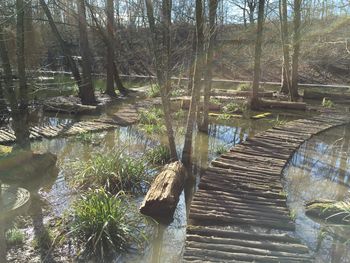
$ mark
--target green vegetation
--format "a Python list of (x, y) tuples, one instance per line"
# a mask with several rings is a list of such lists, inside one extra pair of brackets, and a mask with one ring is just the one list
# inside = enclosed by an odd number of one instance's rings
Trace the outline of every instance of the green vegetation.
[(72, 167), (74, 171), (74, 175), (71, 180), (73, 184), (85, 189), (92, 188), (98, 188), (102, 186), (107, 191), (115, 194), (121, 190), (137, 194), (145, 193), (146, 187), (150, 178), (146, 171), (146, 168), (143, 160), (141, 159), (130, 157), (123, 154), (123, 149), (117, 149), (110, 152), (102, 154), (100, 153), (96, 153), (92, 154), (91, 158), (85, 162), (79, 161), (73, 163)]
[(6, 231), (5, 235), (6, 241), (6, 242), (9, 246), (13, 246), (20, 245), (24, 243), (25, 234), (20, 230), (16, 227), (15, 227)]
[(147, 94), (148, 96), (149, 97), (153, 98), (158, 97), (160, 97), (160, 88), (158, 84), (152, 84), (151, 83), (150, 88)]
[(74, 140), (79, 141), (85, 144), (88, 144), (95, 143), (95, 137), (93, 133), (91, 132), (84, 132), (79, 134), (74, 137)]
[(70, 234), (75, 238), (79, 245), (83, 248), (83, 252), (90, 256), (98, 258), (99, 262), (106, 260), (115, 253), (127, 251), (133, 245), (140, 245), (145, 241), (145, 237), (141, 229), (142, 221), (133, 207), (128, 201), (123, 191), (113, 196), (102, 188), (95, 190), (91, 190), (85, 194), (73, 204), (72, 211), (74, 220), (71, 224), (71, 230)]
[(228, 151), (228, 147), (227, 146), (223, 144), (220, 144), (216, 146), (215, 151), (214, 149), (215, 154), (220, 155)]
[(174, 118), (179, 119), (186, 117), (186, 114), (187, 112), (181, 109), (174, 114)]
[(215, 98), (210, 98), (210, 102), (211, 104), (220, 105), (221, 103), (219, 99)]
[(234, 102), (231, 102), (227, 104), (223, 107), (224, 112), (227, 113), (234, 113), (240, 111), (241, 111), (241, 105), (238, 104)]
[(227, 120), (231, 119), (232, 115), (228, 113), (222, 113), (218, 115), (217, 118), (219, 120)]
[(164, 124), (163, 123), (163, 118), (164, 114), (162, 110), (159, 108), (153, 107), (147, 110), (140, 111), (140, 118), (139, 125), (141, 130), (146, 133), (150, 135), (155, 134), (163, 134), (166, 132), (166, 128)]
[(322, 105), (323, 107), (328, 108), (332, 108), (334, 107), (334, 103), (329, 99), (325, 98), (323, 98)]
[(156, 147), (147, 152), (146, 152), (145, 156), (147, 161), (151, 164), (158, 165), (163, 165), (169, 162), (171, 157), (170, 156), (170, 151), (168, 147), (163, 145), (160, 145)]
[(252, 84), (248, 83), (242, 83), (238, 85), (237, 90), (240, 91), (248, 91), (252, 90)]
[(278, 119), (280, 118), (277, 116), (276, 119), (272, 119), (268, 121), (274, 126), (280, 126), (285, 124), (288, 122), (285, 120)]

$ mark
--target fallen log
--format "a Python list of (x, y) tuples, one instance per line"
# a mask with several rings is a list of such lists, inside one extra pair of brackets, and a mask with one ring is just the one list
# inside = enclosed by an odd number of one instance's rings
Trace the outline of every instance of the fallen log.
[(306, 215), (312, 218), (330, 223), (340, 224), (344, 224), (349, 225), (350, 223), (350, 208), (349, 210), (350, 204), (347, 202), (340, 202), (328, 200), (317, 200), (306, 204)]
[(350, 94), (341, 92), (343, 93), (337, 92), (339, 93), (333, 92), (322, 92), (311, 90), (305, 90), (304, 93), (304, 99), (318, 99), (322, 100), (324, 98), (332, 99), (337, 100), (349, 100), (350, 98)]
[(155, 179), (152, 184), (143, 201), (140, 208), (140, 212), (145, 215), (150, 216), (158, 222), (164, 224), (170, 224), (173, 220), (173, 216), (181, 193), (183, 189), (185, 177), (186, 172), (184, 167), (181, 162), (177, 161), (167, 165), (159, 175)]
[[(237, 97), (250, 97), (252, 94), (252, 90), (242, 91), (234, 91), (219, 89), (215, 89), (211, 92), (211, 96), (218, 96)], [(259, 97), (264, 98), (272, 98), (274, 94), (274, 92), (270, 91), (259, 91), (258, 94)]]
[(262, 108), (278, 108), (285, 109), (302, 110), (306, 110), (306, 103), (301, 102), (297, 102), (281, 101), (271, 100), (261, 99), (260, 102), (259, 106)]

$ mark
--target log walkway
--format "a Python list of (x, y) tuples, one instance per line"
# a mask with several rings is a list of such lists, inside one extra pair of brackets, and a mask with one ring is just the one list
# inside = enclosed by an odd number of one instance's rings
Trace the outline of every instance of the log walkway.
[(330, 113), (307, 119), (302, 119), (290, 122), (285, 125), (273, 128), (261, 133), (237, 146), (211, 162), (211, 166), (202, 176), (196, 193), (191, 204), (187, 232), (187, 238), (183, 260), (185, 262), (313, 262), (313, 258), (307, 247), (300, 242), (294, 235), (295, 225), (288, 210), (281, 180), (282, 171), (292, 155), (304, 141), (316, 134), (330, 128), (350, 122), (350, 117), (334, 113)]
[[(121, 126), (127, 126), (138, 122), (139, 118), (139, 112), (149, 108), (153, 105), (160, 104), (160, 99), (146, 99), (134, 104), (127, 104), (123, 106), (115, 113), (111, 114), (106, 117), (99, 118), (88, 120), (72, 122), (73, 123), (54, 125), (38, 125), (30, 127), (30, 140), (36, 140), (46, 138), (50, 139), (57, 137), (63, 137), (75, 135), (88, 132), (96, 132), (106, 130), (114, 129)], [(0, 130), (0, 144), (8, 145), (15, 143), (16, 140), (14, 132), (10, 127), (2, 127)]]

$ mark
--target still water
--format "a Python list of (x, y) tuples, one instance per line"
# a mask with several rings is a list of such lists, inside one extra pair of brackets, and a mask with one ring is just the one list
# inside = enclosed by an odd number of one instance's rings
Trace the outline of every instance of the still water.
[(350, 126), (341, 126), (327, 131), (312, 138), (303, 144), (291, 160), (285, 171), (285, 184), (289, 206), (296, 218), (296, 234), (315, 252), (316, 258), (316, 262), (327, 262), (341, 263), (350, 262), (350, 227), (332, 225), (316, 222), (305, 215), (305, 204), (314, 200), (334, 200), (341, 201), (346, 200), (350, 201), (350, 156), (349, 152), (350, 134)]

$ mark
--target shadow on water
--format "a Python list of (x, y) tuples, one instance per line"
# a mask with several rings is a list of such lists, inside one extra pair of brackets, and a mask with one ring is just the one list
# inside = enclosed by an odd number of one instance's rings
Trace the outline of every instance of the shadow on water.
[(330, 225), (316, 222), (309, 218), (305, 214), (305, 204), (314, 200), (334, 200), (339, 201), (350, 200), (350, 158), (349, 154), (350, 132), (350, 125), (334, 128), (318, 135), (303, 144), (291, 160), (285, 171), (285, 184), (288, 197), (289, 206), (296, 216), (296, 229), (297, 235), (309, 245), (315, 252), (317, 262), (334, 262), (341, 263), (349, 262), (350, 254), (350, 247), (348, 242), (350, 237), (349, 227)]

